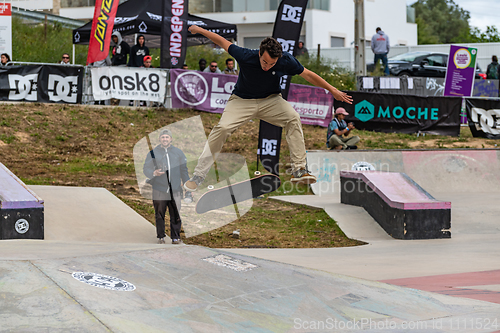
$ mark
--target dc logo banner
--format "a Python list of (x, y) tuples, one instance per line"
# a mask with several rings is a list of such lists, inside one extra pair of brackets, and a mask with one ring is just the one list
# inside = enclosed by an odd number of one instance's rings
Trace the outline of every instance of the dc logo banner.
[(39, 100), (46, 102), (57, 103), (73, 103), (71, 104), (81, 103), (82, 98), (83, 74), (83, 68), (79, 67), (61, 66), (43, 66), (39, 76)]
[(467, 116), (470, 130), (474, 137), (481, 137), (491, 139), (500, 139), (500, 105), (497, 101), (491, 100), (474, 99), (466, 99)]
[(262, 150), (261, 155), (265, 155), (276, 156), (277, 154), (277, 144), (278, 144), (277, 140), (273, 140), (263, 139), (262, 142)]
[(285, 51), (293, 54), (295, 44), (295, 40), (286, 40), (282, 38), (277, 38), (277, 41), (282, 45), (283, 49), (283, 51)]
[(294, 23), (300, 23), (302, 15), (302, 8), (300, 7), (294, 7), (286, 4), (283, 6), (283, 10), (281, 19), (284, 21), (290, 21)]
[(49, 100), (53, 102), (58, 102), (62, 101), (68, 103), (77, 103), (78, 85), (78, 76), (69, 76), (65, 77), (58, 75), (53, 74), (49, 74), (48, 81), (48, 92)]
[[(295, 46), (298, 42), (307, 5), (308, 0), (282, 0), (278, 9), (272, 35), (282, 46), (284, 51), (293, 55), (296, 50)], [(279, 175), (279, 162), (282, 128), (275, 126), (261, 120), (259, 132), (259, 145), (260, 159), (265, 169), (275, 175)], [(290, 78), (287, 76), (282, 76), (280, 80), (280, 86), (282, 90), (282, 95), (284, 99), (288, 99), (288, 93), (290, 85)]]
[(20, 100), (33, 101), (37, 101), (38, 97), (37, 91), (38, 85), (38, 74), (19, 75), (17, 74), (8, 74), (9, 90), (9, 94), (8, 99), (17, 101)]

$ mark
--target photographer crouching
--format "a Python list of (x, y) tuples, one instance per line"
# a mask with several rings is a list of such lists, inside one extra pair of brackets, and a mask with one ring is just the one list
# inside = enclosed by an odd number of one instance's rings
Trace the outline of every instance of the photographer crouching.
[(357, 149), (356, 145), (361, 139), (357, 136), (353, 136), (349, 138), (348, 137), (352, 130), (355, 128), (352, 122), (348, 124), (346, 123), (345, 118), (348, 114), (344, 108), (340, 107), (335, 111), (335, 115), (328, 127), (327, 136), (327, 140), (326, 144), (329, 149), (334, 150), (341, 151), (339, 150)]

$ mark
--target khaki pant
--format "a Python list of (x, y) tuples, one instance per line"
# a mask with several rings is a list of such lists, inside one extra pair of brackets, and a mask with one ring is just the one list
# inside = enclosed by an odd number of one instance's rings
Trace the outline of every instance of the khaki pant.
[(306, 155), (305, 146), (300, 116), (290, 104), (281, 97), (281, 94), (275, 94), (262, 99), (243, 99), (235, 95), (230, 97), (218, 125), (214, 127), (209, 136), (203, 152), (194, 171), (194, 175), (205, 178), (213, 163), (216, 159), (228, 137), (238, 128), (253, 118), (258, 118), (276, 126), (283, 127), (286, 134), (286, 139), (289, 146), (293, 171), (306, 167)]
[(347, 137), (340, 137), (334, 134), (330, 137), (329, 141), (329, 145), (330, 149), (335, 149), (336, 146), (342, 146), (342, 149), (346, 149), (348, 145), (349, 146), (352, 146), (357, 144), (360, 140), (361, 139), (357, 136)]

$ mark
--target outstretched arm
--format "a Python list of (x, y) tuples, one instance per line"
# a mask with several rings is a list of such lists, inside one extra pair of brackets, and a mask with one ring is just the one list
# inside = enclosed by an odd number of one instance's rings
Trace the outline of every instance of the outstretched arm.
[(304, 71), (299, 75), (309, 82), (314, 85), (318, 87), (323, 88), (329, 91), (335, 99), (347, 103), (352, 104), (352, 97), (343, 92), (340, 91), (336, 88), (331, 85), (318, 75), (304, 67)]
[(232, 43), (228, 41), (224, 38), (218, 34), (214, 33), (195, 25), (191, 25), (188, 29), (191, 33), (195, 34), (199, 33), (208, 38), (217, 45), (224, 49), (227, 53), (229, 47)]

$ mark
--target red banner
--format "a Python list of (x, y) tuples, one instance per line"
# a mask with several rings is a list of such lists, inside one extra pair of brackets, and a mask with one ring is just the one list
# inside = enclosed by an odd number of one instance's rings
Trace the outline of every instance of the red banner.
[(117, 9), (118, 8), (119, 0), (96, 0), (94, 15), (93, 19), (87, 61), (87, 65), (97, 61), (103, 60), (108, 56), (110, 41)]

